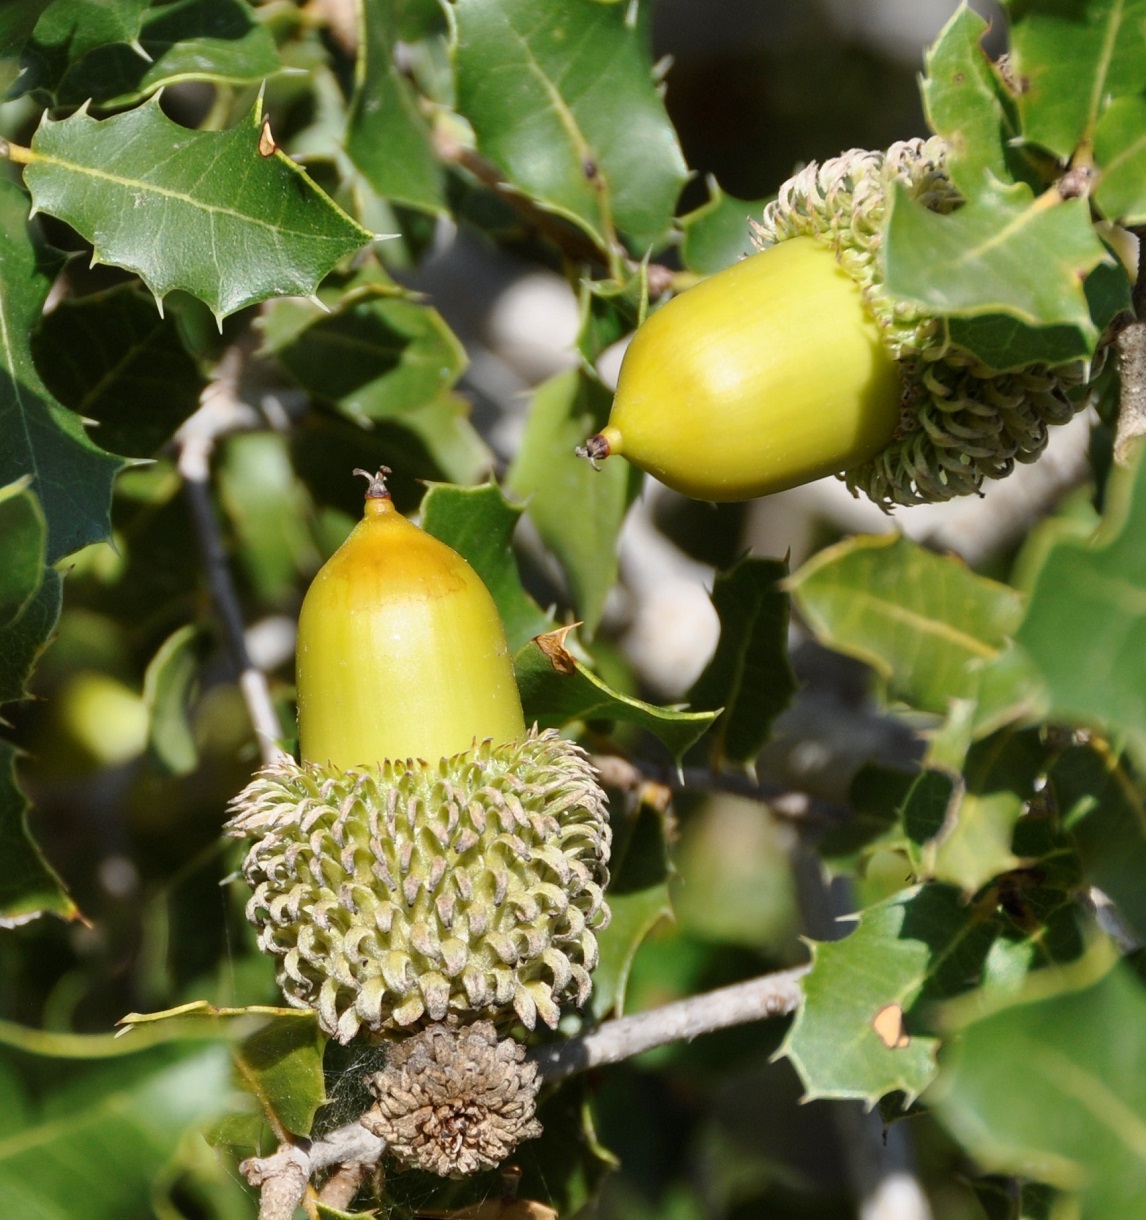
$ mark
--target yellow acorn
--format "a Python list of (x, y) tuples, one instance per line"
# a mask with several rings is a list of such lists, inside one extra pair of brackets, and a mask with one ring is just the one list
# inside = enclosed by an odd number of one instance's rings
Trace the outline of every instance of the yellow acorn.
[(1084, 376), (1081, 362), (1052, 366), (1034, 362), (1004, 369), (989, 368), (951, 339), (945, 320), (891, 297), (884, 288), (883, 229), (893, 188), (936, 213), (951, 212), (962, 202), (946, 171), (946, 146), (939, 137), (895, 143), (886, 151), (854, 150), (805, 169), (785, 183), (753, 228), (759, 252), (705, 280), (652, 313), (636, 333), (625, 356), (609, 421), (577, 451), (594, 462), (617, 453), (681, 493), (705, 500), (742, 500), (779, 491), (834, 473), (883, 507), (939, 501), (978, 491), (984, 480), (1006, 477), (1018, 462), (1035, 461), (1047, 442), (1049, 425), (1067, 422), (1080, 404), (1070, 393)]
[(386, 492), (382, 473), (372, 478), (363, 519), (315, 578), (300, 614), (297, 667), (301, 762), (286, 758), (260, 771), (233, 802), (228, 833), (251, 841), (242, 869), (254, 893), (246, 907), (262, 949), (276, 957), (280, 984), (289, 1003), (315, 1011), (320, 1027), (344, 1043), (361, 1032), (380, 1037), (415, 1031), (449, 1020), (557, 1025), (561, 1002), (585, 1003), (597, 957), (596, 933), (609, 919), (603, 896), (611, 836), (605, 799), (585, 752), (553, 732), (527, 731), (502, 626), (494, 602), (475, 572), (457, 553), (399, 516)]
[(827, 247), (809, 238), (796, 238), (752, 256), (699, 283), (652, 314), (635, 335), (624, 357), (609, 424), (589, 442), (588, 450), (596, 459), (618, 453), (683, 494), (716, 501), (741, 500), (776, 492), (869, 460), (891, 440), (899, 420), (901, 388), (897, 368), (857, 287)]
[(494, 601), (476, 573), (459, 554), (399, 515), (380, 477), (374, 477), (367, 495), (364, 517), (315, 578), (303, 602), (298, 626), (297, 673), (300, 751), (302, 760), (345, 768), (393, 759), (439, 760), (490, 738), (496, 746), (523, 736), (525, 724), (502, 624)]

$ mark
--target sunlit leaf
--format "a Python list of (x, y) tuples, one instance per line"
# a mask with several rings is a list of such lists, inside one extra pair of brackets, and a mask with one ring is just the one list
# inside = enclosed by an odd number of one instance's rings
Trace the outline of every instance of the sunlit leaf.
[(1126, 730), (1146, 742), (1146, 649), (1143, 644), (1146, 621), (1146, 551), (1141, 544), (1146, 531), (1146, 462), (1140, 462), (1133, 477), (1112, 496), (1101, 538), (1094, 543), (1063, 536), (1050, 547), (1035, 580), (1027, 612), (1016, 637), (1047, 685), (1054, 717), (1078, 723), (1090, 723)]
[(345, 149), (377, 193), (385, 198), (436, 212), (444, 208), (445, 172), (432, 144), (430, 126), (420, 112), (416, 93), (395, 62), (396, 20), (403, 6), (395, 0), (360, 0), (359, 51), (355, 77), (355, 89), (348, 121)]
[(677, 759), (709, 728), (715, 718), (715, 712), (688, 712), (655, 706), (613, 690), (572, 655), (564, 646), (565, 629), (532, 640), (514, 655), (514, 667), (523, 702), (527, 722), (537, 721), (541, 728), (558, 727), (578, 720), (618, 720), (638, 725), (657, 736)]
[(533, 400), (524, 437), (506, 479), (509, 486), (527, 505), (527, 514), (565, 571), (576, 612), (591, 633), (599, 623), (606, 597), (617, 578), (616, 544), (625, 513), (641, 485), (640, 473), (626, 464), (607, 464), (598, 472), (575, 454), (575, 448), (605, 425), (611, 399), (606, 389), (579, 371), (558, 373), (538, 389)]
[(628, 20), (629, 5), (569, 4), (539, 6), (530, 0), (460, 0), (452, 6), (456, 25), (457, 106), (476, 131), (479, 151), (500, 166), (512, 184), (585, 229), (603, 249), (609, 247), (615, 226), (638, 254), (663, 243), (686, 171), (676, 137), (654, 86), (643, 29)]
[(1106, 111), (1099, 122), (1094, 135), (1094, 155), (1101, 175), (1094, 193), (1096, 203), (1106, 217), (1126, 225), (1141, 225), (1146, 219), (1146, 97), (1139, 96), (1116, 99)]
[(1140, 93), (1146, 88), (1146, 4), (1141, 0), (1074, 0), (1049, 4), (1039, 0), (1011, 0), (1008, 6), (1011, 22), (1012, 72), (1020, 83), (1018, 102), (1024, 137), (1054, 152), (1064, 163), (1084, 139), (1092, 138), (1103, 109), (1118, 97)]
[(18, 90), (39, 89), (54, 90), (69, 66), (104, 45), (122, 44), (127, 52), (142, 61), (144, 57), (127, 45), (137, 40), (149, 0), (55, 0), (46, 6), (37, 21), (31, 39), (24, 49), (22, 60), (23, 75), (18, 83)]
[(689, 270), (702, 275), (713, 274), (755, 251), (749, 221), (759, 217), (768, 200), (746, 201), (725, 193), (713, 178), (708, 181), (709, 199), (693, 211), (681, 217), (679, 222), (683, 233), (681, 255)]
[(338, 260), (370, 241), (372, 237), (322, 193), (301, 168), (279, 151), (264, 156), (260, 150), (261, 104), (257, 102), (246, 119), (227, 131), (191, 131), (168, 120), (154, 98), (137, 108), (97, 122), (83, 110), (56, 122), (45, 116), (35, 134), (23, 173), (37, 209), (62, 218), (94, 245), (96, 259), (137, 272), (158, 299), (179, 288), (203, 300), (219, 319), (248, 305), (277, 295), (309, 295)]
[(203, 633), (195, 624), (188, 624), (175, 632), (164, 641), (149, 664), (145, 673), (143, 695), (149, 715), (148, 741), (152, 755), (170, 774), (187, 775), (194, 769), (198, 761), (198, 751), (189, 717), (191, 699), (197, 684), (202, 658)]
[(461, 554), (474, 567), (494, 598), (504, 625), (510, 651), (515, 652), (535, 636), (550, 630), (554, 624), (523, 587), (512, 547), (512, 534), (525, 508), (508, 500), (496, 484), (465, 488), (443, 485), (433, 485), (422, 501), (422, 527)]
[(1086, 199), (1063, 200), (1049, 206), (1035, 199), (1029, 187), (1022, 183), (1007, 187), (985, 186), (951, 215), (939, 215), (912, 201), (901, 187), (895, 191), (887, 233), (887, 288), (894, 294), (945, 316), (972, 317), (997, 313), (1012, 316), (1031, 327), (1070, 326), (1079, 332), (1092, 350), (1098, 334), (1084, 290), (1085, 277), (1101, 263), (1113, 261), (1094, 232)]
[(841, 940), (814, 944), (812, 972), (803, 980), (805, 999), (781, 1048), (800, 1073), (808, 1097), (859, 1098), (872, 1105), (887, 1093), (901, 1091), (911, 1100), (935, 1077), (938, 1040), (920, 1029), (920, 1015), (912, 1008), (921, 997), (932, 999), (958, 994), (972, 982), (995, 935), (996, 927), (966, 907), (955, 889), (933, 884), (908, 890), (862, 912), (854, 929)]

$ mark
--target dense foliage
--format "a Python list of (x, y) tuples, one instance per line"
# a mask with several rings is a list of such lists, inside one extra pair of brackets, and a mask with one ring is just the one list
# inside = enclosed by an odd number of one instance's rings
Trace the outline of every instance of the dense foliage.
[[(785, 137), (756, 152), (672, 106), (674, 70), (653, 62), (654, 0), (362, 0), (358, 5), (280, 0), (28, 0), (0, 11), (4, 171), (0, 178), (0, 940), (0, 1193), (7, 1216), (251, 1218), (259, 1205), (237, 1161), (355, 1118), (372, 1049), (328, 1045), (309, 1014), (287, 1011), (244, 917), (237, 848), (219, 836), (228, 802), (260, 763), (249, 681), (265, 673), (280, 741), (295, 737), (291, 627), (308, 580), (358, 518), (362, 489), (351, 469), (390, 466), (398, 505), (471, 560), (503, 615), (527, 717), (633, 766), (614, 775), (612, 917), (588, 1010), (553, 1035), (805, 961), (813, 961), (795, 1017), (741, 1026), (561, 1083), (543, 1096), (544, 1136), (521, 1147), (518, 1204), (501, 1203), (496, 1173), (461, 1184), (381, 1171), (348, 1206), (401, 1216), (845, 1217), (907, 1163), (939, 1220), (1130, 1220), (1146, 1192), (1146, 1003), (1137, 948), (1146, 931), (1146, 466), (1111, 459), (1121, 392), (1114, 333), (1129, 316), (1135, 275), (1117, 229), (1146, 226), (1146, 0), (1009, 0), (1005, 31), (960, 6), (926, 56), (918, 118), (898, 75), (824, 40), (805, 90), (776, 67), (793, 116)], [(748, 251), (750, 204), (689, 172), (717, 168), (744, 195), (773, 193), (790, 165), (859, 142), (927, 134), (944, 136), (962, 205), (945, 216), (898, 197), (883, 233), (887, 291), (942, 318), (950, 336), (995, 370), (1039, 360), (1085, 365), (1094, 423), (1084, 481), (1042, 503), (984, 571), (897, 534), (822, 532), (805, 563), (740, 553), (744, 513), (663, 497), (651, 521), (640, 475), (617, 458), (595, 472), (573, 449), (605, 424), (611, 397), (598, 360), (660, 300)], [(520, 400), (524, 379), (467, 368), (488, 323), (470, 292), (452, 328), (423, 291), (433, 266), (477, 274), (442, 250), (468, 240), (481, 258), (563, 275), (580, 306), (572, 357)], [(636, 600), (617, 564), (622, 529), (639, 515), (708, 566), (720, 639), (675, 690), (652, 690), (618, 641)], [(780, 774), (779, 755), (823, 756), (826, 705), (851, 744), (820, 765)], [(889, 128), (853, 91), (917, 129)]]

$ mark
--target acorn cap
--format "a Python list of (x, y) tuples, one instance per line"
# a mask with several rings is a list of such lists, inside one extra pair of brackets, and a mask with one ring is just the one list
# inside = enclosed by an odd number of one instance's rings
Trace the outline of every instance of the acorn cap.
[(495, 745), (489, 741), (438, 762), (387, 760), (375, 766), (349, 769), (285, 760), (260, 771), (233, 803), (227, 834), (253, 840), (242, 869), (254, 892), (246, 908), (262, 949), (278, 957), (278, 978), (289, 1004), (315, 1010), (322, 1030), (345, 1043), (362, 1030), (376, 1035), (411, 1029), (455, 1015), (556, 1026), (562, 1001), (585, 1002), (598, 953), (594, 931), (604, 927), (609, 916), (603, 897), (611, 839), (605, 797), (584, 751), (554, 733), (533, 731), (518, 741)]
[(759, 222), (752, 222), (756, 244), (763, 250), (798, 236), (814, 238), (832, 248), (845, 271), (858, 283), (887, 345), (899, 362), (904, 389), (901, 421), (890, 444), (871, 459), (844, 472), (845, 482), (883, 507), (941, 501), (978, 491), (984, 480), (1006, 477), (1018, 462), (1034, 462), (1047, 443), (1049, 425), (1066, 423), (1085, 402), (1074, 403), (1067, 394), (1084, 381), (1085, 366), (1079, 361), (1053, 366), (1036, 362), (1014, 370), (996, 371), (950, 340), (944, 321), (890, 296), (884, 286), (882, 249), (886, 214), (892, 186), (901, 183), (909, 197), (934, 212), (949, 213), (963, 202), (946, 173), (946, 142), (934, 137), (894, 143), (886, 152), (857, 149), (806, 167), (783, 185)]

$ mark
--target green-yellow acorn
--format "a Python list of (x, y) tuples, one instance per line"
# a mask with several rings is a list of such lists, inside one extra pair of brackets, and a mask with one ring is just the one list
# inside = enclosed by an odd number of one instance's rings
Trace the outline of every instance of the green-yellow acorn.
[(398, 515), (379, 476), (371, 484), (363, 520), (315, 579), (299, 618), (298, 677), (302, 763), (287, 758), (262, 770), (233, 803), (229, 834), (252, 840), (242, 868), (254, 891), (246, 909), (263, 949), (278, 958), (278, 979), (290, 1004), (315, 1010), (322, 1029), (344, 1043), (361, 1031), (383, 1036), (450, 1020), (556, 1025), (561, 1002), (585, 1003), (597, 954), (595, 934), (609, 917), (604, 901), (610, 834), (604, 795), (584, 752), (552, 732), (526, 731), (501, 622), (489, 593), (463, 558)]
[(854, 150), (820, 164), (812, 163), (785, 184), (753, 229), (759, 252), (705, 280), (652, 313), (638, 329), (625, 356), (609, 421), (577, 451), (595, 462), (618, 453), (678, 491), (703, 500), (739, 500), (767, 494), (836, 472), (884, 508), (943, 500), (978, 491), (985, 479), (1006, 477), (1018, 462), (1034, 461), (1046, 445), (1048, 425), (1065, 423), (1084, 402), (1076, 390), (1086, 372), (1079, 361), (1053, 366), (1034, 361), (1005, 369), (990, 368), (952, 340), (944, 320), (892, 297), (884, 288), (883, 229), (893, 188), (931, 211), (950, 213), (962, 202), (946, 171), (946, 145), (936, 138), (895, 143), (885, 152)]
[(626, 352), (608, 425), (590, 442), (593, 457), (621, 454), (682, 494), (718, 501), (740, 500), (779, 491), (870, 460), (891, 440), (899, 421), (901, 389), (896, 362), (881, 340), (877, 323), (865, 306), (859, 289), (826, 246), (806, 236), (758, 253), (699, 283), (652, 314), (637, 332)]

